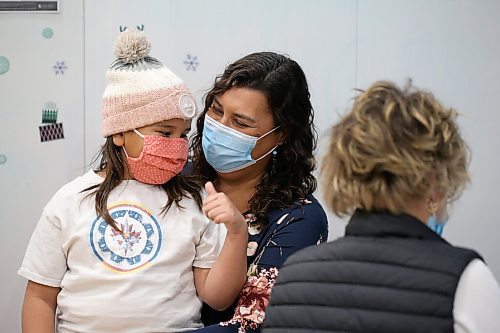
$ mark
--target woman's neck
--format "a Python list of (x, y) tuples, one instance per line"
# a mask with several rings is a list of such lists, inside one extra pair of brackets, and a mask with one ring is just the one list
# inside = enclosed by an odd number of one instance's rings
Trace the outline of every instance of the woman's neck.
[(249, 208), (249, 202), (255, 193), (256, 191), (256, 186), (261, 182), (262, 175), (258, 175), (258, 176), (233, 179), (229, 177), (219, 177), (215, 180), (214, 184), (217, 190), (226, 194), (236, 206), (240, 212), (245, 213)]
[(426, 206), (425, 201), (419, 201), (421, 202), (416, 202), (407, 204), (403, 212), (416, 218), (422, 222), (422, 223), (426, 224), (428, 219), (430, 215), (426, 208)]

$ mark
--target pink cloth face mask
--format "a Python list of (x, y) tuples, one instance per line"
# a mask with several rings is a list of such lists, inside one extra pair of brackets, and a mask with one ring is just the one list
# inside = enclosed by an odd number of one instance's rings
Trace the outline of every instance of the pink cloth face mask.
[(127, 159), (129, 169), (135, 179), (143, 183), (157, 185), (166, 183), (172, 178), (181, 172), (187, 161), (188, 155), (188, 140), (184, 138), (170, 138), (152, 135), (143, 135), (134, 128), (135, 133), (144, 139), (144, 143), (143, 150), (138, 158), (129, 157), (124, 148)]

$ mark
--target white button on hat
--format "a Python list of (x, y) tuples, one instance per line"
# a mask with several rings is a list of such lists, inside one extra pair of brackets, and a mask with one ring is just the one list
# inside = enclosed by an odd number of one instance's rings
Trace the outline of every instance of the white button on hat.
[(193, 117), (196, 111), (196, 105), (194, 100), (191, 96), (187, 94), (184, 94), (180, 96), (179, 101), (179, 106), (181, 110), (185, 115), (187, 117)]

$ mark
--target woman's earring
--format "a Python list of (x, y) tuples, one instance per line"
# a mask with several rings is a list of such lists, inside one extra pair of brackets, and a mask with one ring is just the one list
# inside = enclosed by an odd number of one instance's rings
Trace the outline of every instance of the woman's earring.
[(438, 205), (433, 199), (429, 198), (427, 201), (427, 209), (431, 216), (435, 216), (438, 209)]
[(275, 149), (272, 153), (271, 167), (270, 171), (270, 175), (272, 176), (274, 175), (276, 171), (277, 161), (277, 152)]

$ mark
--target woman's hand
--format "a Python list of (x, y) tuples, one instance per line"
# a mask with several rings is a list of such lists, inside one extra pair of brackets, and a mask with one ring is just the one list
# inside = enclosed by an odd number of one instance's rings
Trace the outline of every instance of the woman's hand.
[(208, 195), (203, 202), (203, 211), (206, 216), (216, 224), (224, 224), (226, 227), (228, 235), (241, 234), (247, 234), (247, 225), (244, 217), (229, 198), (223, 192), (217, 192), (212, 183), (207, 181), (205, 188)]

